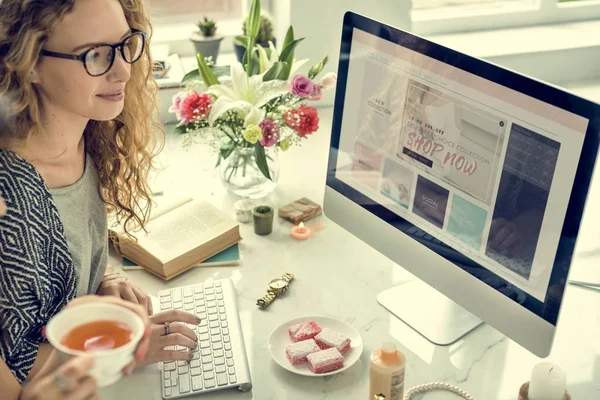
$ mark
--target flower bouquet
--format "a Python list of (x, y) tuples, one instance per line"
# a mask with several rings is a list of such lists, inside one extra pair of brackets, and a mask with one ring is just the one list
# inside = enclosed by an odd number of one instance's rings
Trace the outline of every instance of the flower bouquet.
[(309, 69), (307, 76), (296, 74), (297, 69), (309, 60), (294, 59), (294, 50), (303, 39), (295, 39), (292, 26), (288, 30), (280, 52), (270, 41), (268, 49), (256, 44), (260, 21), (260, 0), (254, 0), (249, 11), (246, 36), (236, 38), (246, 49), (244, 60), (231, 66), (231, 76), (218, 79), (213, 69), (207, 63), (202, 54), (197, 54), (198, 68), (183, 79), (188, 82), (188, 88), (174, 97), (170, 111), (175, 113), (179, 122), (175, 130), (179, 133), (209, 135), (211, 144), (218, 154), (217, 166), (221, 169), (221, 178), (226, 188), (236, 194), (249, 197), (260, 197), (273, 190), (278, 177), (278, 152), (287, 150), (316, 132), (319, 126), (319, 117), (316, 109), (310, 103), (321, 99), (323, 90), (334, 87), (337, 75), (329, 73), (317, 80), (327, 61), (327, 56)]

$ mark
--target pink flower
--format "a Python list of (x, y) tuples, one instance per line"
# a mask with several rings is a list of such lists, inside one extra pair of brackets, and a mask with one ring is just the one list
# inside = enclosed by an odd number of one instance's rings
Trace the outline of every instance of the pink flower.
[(315, 84), (314, 86), (313, 84), (313, 91), (311, 94), (308, 98), (308, 100), (317, 101), (322, 99), (322, 90), (320, 86)]
[(280, 129), (279, 125), (274, 122), (275, 121), (269, 119), (265, 119), (258, 124), (261, 129), (262, 133), (262, 137), (260, 140), (260, 144), (264, 147), (270, 147), (276, 144), (280, 137)]
[(302, 75), (296, 75), (293, 79), (291, 83), (291, 88), (290, 90), (293, 94), (303, 98), (309, 97), (313, 93), (314, 83), (308, 78)]
[(188, 121), (193, 121), (201, 119), (206, 119), (212, 107), (212, 99), (207, 93), (199, 94), (195, 92), (184, 98), (180, 104), (180, 111), (183, 118)]
[(187, 97), (187, 92), (178, 92), (177, 94), (173, 96), (172, 100), (172, 104), (168, 111), (176, 114), (176, 118), (182, 122), (183, 124), (187, 124), (190, 122), (184, 119), (183, 119), (181, 111), (181, 104), (183, 100)]

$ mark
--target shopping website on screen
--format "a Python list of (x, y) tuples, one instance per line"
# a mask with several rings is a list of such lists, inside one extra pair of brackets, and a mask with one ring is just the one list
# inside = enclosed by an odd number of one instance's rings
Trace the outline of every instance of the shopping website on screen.
[(353, 35), (345, 98), (336, 177), (451, 246), (538, 299), (544, 301), (588, 122), (581, 117), (355, 28)]

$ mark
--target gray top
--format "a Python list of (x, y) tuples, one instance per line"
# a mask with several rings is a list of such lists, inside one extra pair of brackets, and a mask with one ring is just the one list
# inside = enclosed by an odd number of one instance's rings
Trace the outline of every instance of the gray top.
[(75, 268), (76, 278), (77, 296), (89, 294), (95, 294), (102, 280), (107, 265), (108, 247), (107, 213), (105, 204), (100, 197), (98, 174), (90, 157), (86, 155), (86, 161), (83, 176), (75, 183), (66, 187), (55, 189), (49, 189), (58, 210), (63, 224), (68, 245)]

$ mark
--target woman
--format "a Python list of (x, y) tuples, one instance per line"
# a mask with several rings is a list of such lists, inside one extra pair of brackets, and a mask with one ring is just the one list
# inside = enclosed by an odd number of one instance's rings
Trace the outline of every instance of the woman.
[[(81, 400), (98, 399), (96, 382), (88, 375), (94, 364), (93, 358), (80, 356), (74, 357), (62, 365), (57, 362), (57, 354), (53, 349), (45, 366), (35, 378), (22, 390), (16, 381), (3, 382), (4, 377), (10, 376), (5, 364), (0, 363), (0, 384), (2, 388), (3, 399), (10, 400)], [(150, 334), (148, 317), (146, 311), (142, 306), (111, 296), (82, 296), (70, 302), (67, 308), (90, 302), (102, 302), (114, 304), (125, 307), (137, 313), (143, 320), (147, 328), (142, 339), (135, 352), (135, 361), (124, 369), (123, 374), (129, 374), (135, 363), (143, 360), (148, 349)]]
[[(13, 128), (0, 131), (0, 191), (6, 204), (6, 215), (0, 219), (0, 355), (10, 376), (1, 373), (0, 384), (22, 383), (38, 374), (48, 359), (51, 349), (42, 336), (43, 326), (74, 297), (89, 294), (112, 295), (150, 307), (147, 295), (116, 274), (105, 274), (107, 255), (107, 209), (125, 222), (143, 227), (149, 212), (149, 191), (146, 181), (156, 151), (153, 120), (156, 85), (152, 81), (148, 42), (150, 25), (144, 9), (144, 0), (2, 0), (0, 4), (0, 97), (7, 96), (12, 100), (9, 110)], [(196, 334), (184, 324), (175, 322), (198, 324), (198, 318), (186, 313), (168, 312), (152, 316), (150, 344), (144, 364), (165, 360), (189, 360), (192, 353), (162, 350), (167, 346), (195, 347)]]

